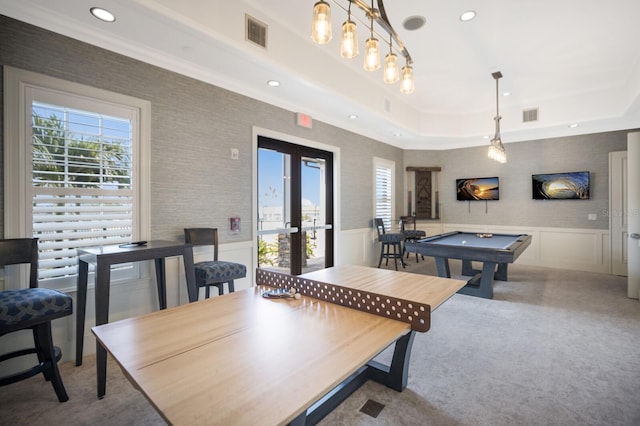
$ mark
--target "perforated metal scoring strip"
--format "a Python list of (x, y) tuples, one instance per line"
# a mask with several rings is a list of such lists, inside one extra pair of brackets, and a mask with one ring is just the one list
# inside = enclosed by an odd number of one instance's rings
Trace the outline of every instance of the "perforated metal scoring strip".
[(429, 305), (355, 289), (340, 286), (275, 272), (256, 269), (256, 281), (258, 285), (262, 285), (279, 288), (295, 288), (297, 292), (303, 295), (369, 313), (411, 324), (412, 331), (427, 332), (430, 327), (430, 314), (431, 310)]

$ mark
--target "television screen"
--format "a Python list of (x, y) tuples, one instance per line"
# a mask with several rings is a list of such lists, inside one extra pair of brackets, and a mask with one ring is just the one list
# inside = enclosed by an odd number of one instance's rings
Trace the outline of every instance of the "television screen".
[(456, 179), (457, 201), (463, 201), (488, 200), (499, 200), (499, 177), (486, 177), (484, 178), (472, 178)]
[(536, 174), (532, 175), (532, 198), (535, 200), (546, 200), (589, 199), (590, 195), (590, 174), (587, 170), (580, 172), (573, 172), (546, 174)]

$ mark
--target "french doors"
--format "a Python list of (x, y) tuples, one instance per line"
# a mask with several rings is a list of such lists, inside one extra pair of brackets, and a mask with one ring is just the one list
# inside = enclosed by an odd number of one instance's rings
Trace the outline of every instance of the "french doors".
[(258, 225), (258, 267), (284, 272), (294, 275), (334, 266), (333, 235), (333, 153), (315, 148), (295, 144), (263, 136), (258, 136), (258, 171), (257, 175)]

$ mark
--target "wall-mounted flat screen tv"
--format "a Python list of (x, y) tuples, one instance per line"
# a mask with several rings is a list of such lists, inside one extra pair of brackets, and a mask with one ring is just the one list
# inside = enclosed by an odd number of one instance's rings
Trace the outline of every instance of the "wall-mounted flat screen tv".
[(535, 200), (560, 200), (579, 199), (584, 200), (590, 198), (590, 173), (587, 171), (573, 172), (546, 174), (536, 174), (532, 175), (532, 198)]
[(456, 179), (457, 201), (471, 201), (494, 200), (499, 200), (499, 177), (484, 177), (482, 178), (470, 178)]

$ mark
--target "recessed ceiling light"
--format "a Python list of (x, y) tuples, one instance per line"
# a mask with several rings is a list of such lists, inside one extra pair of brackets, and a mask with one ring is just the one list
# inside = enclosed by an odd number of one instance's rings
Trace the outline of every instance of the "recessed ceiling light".
[(504, 92), (503, 95), (505, 97), (507, 97), (511, 95), (511, 92)]
[(575, 128), (579, 127), (579, 124), (577, 123), (573, 123), (568, 126), (570, 128)]
[(358, 118), (358, 115), (354, 114), (350, 114), (348, 117), (348, 118), (353, 120)]
[(425, 25), (426, 21), (426, 19), (422, 16), (412, 16), (408, 18), (403, 22), (403, 24), (404, 28), (410, 31), (414, 31), (419, 29)]
[(90, 13), (95, 17), (105, 22), (114, 22), (116, 19), (114, 15), (106, 9), (98, 7), (94, 7), (90, 8)]
[(398, 132), (395, 132), (394, 135), (396, 137), (401, 137), (403, 136), (402, 133)]
[(462, 22), (467, 22), (473, 20), (476, 16), (476, 12), (472, 10), (469, 10), (462, 13), (459, 18)]
[(280, 86), (280, 82), (275, 80), (269, 80), (267, 83), (268, 85), (272, 87), (276, 87)]

